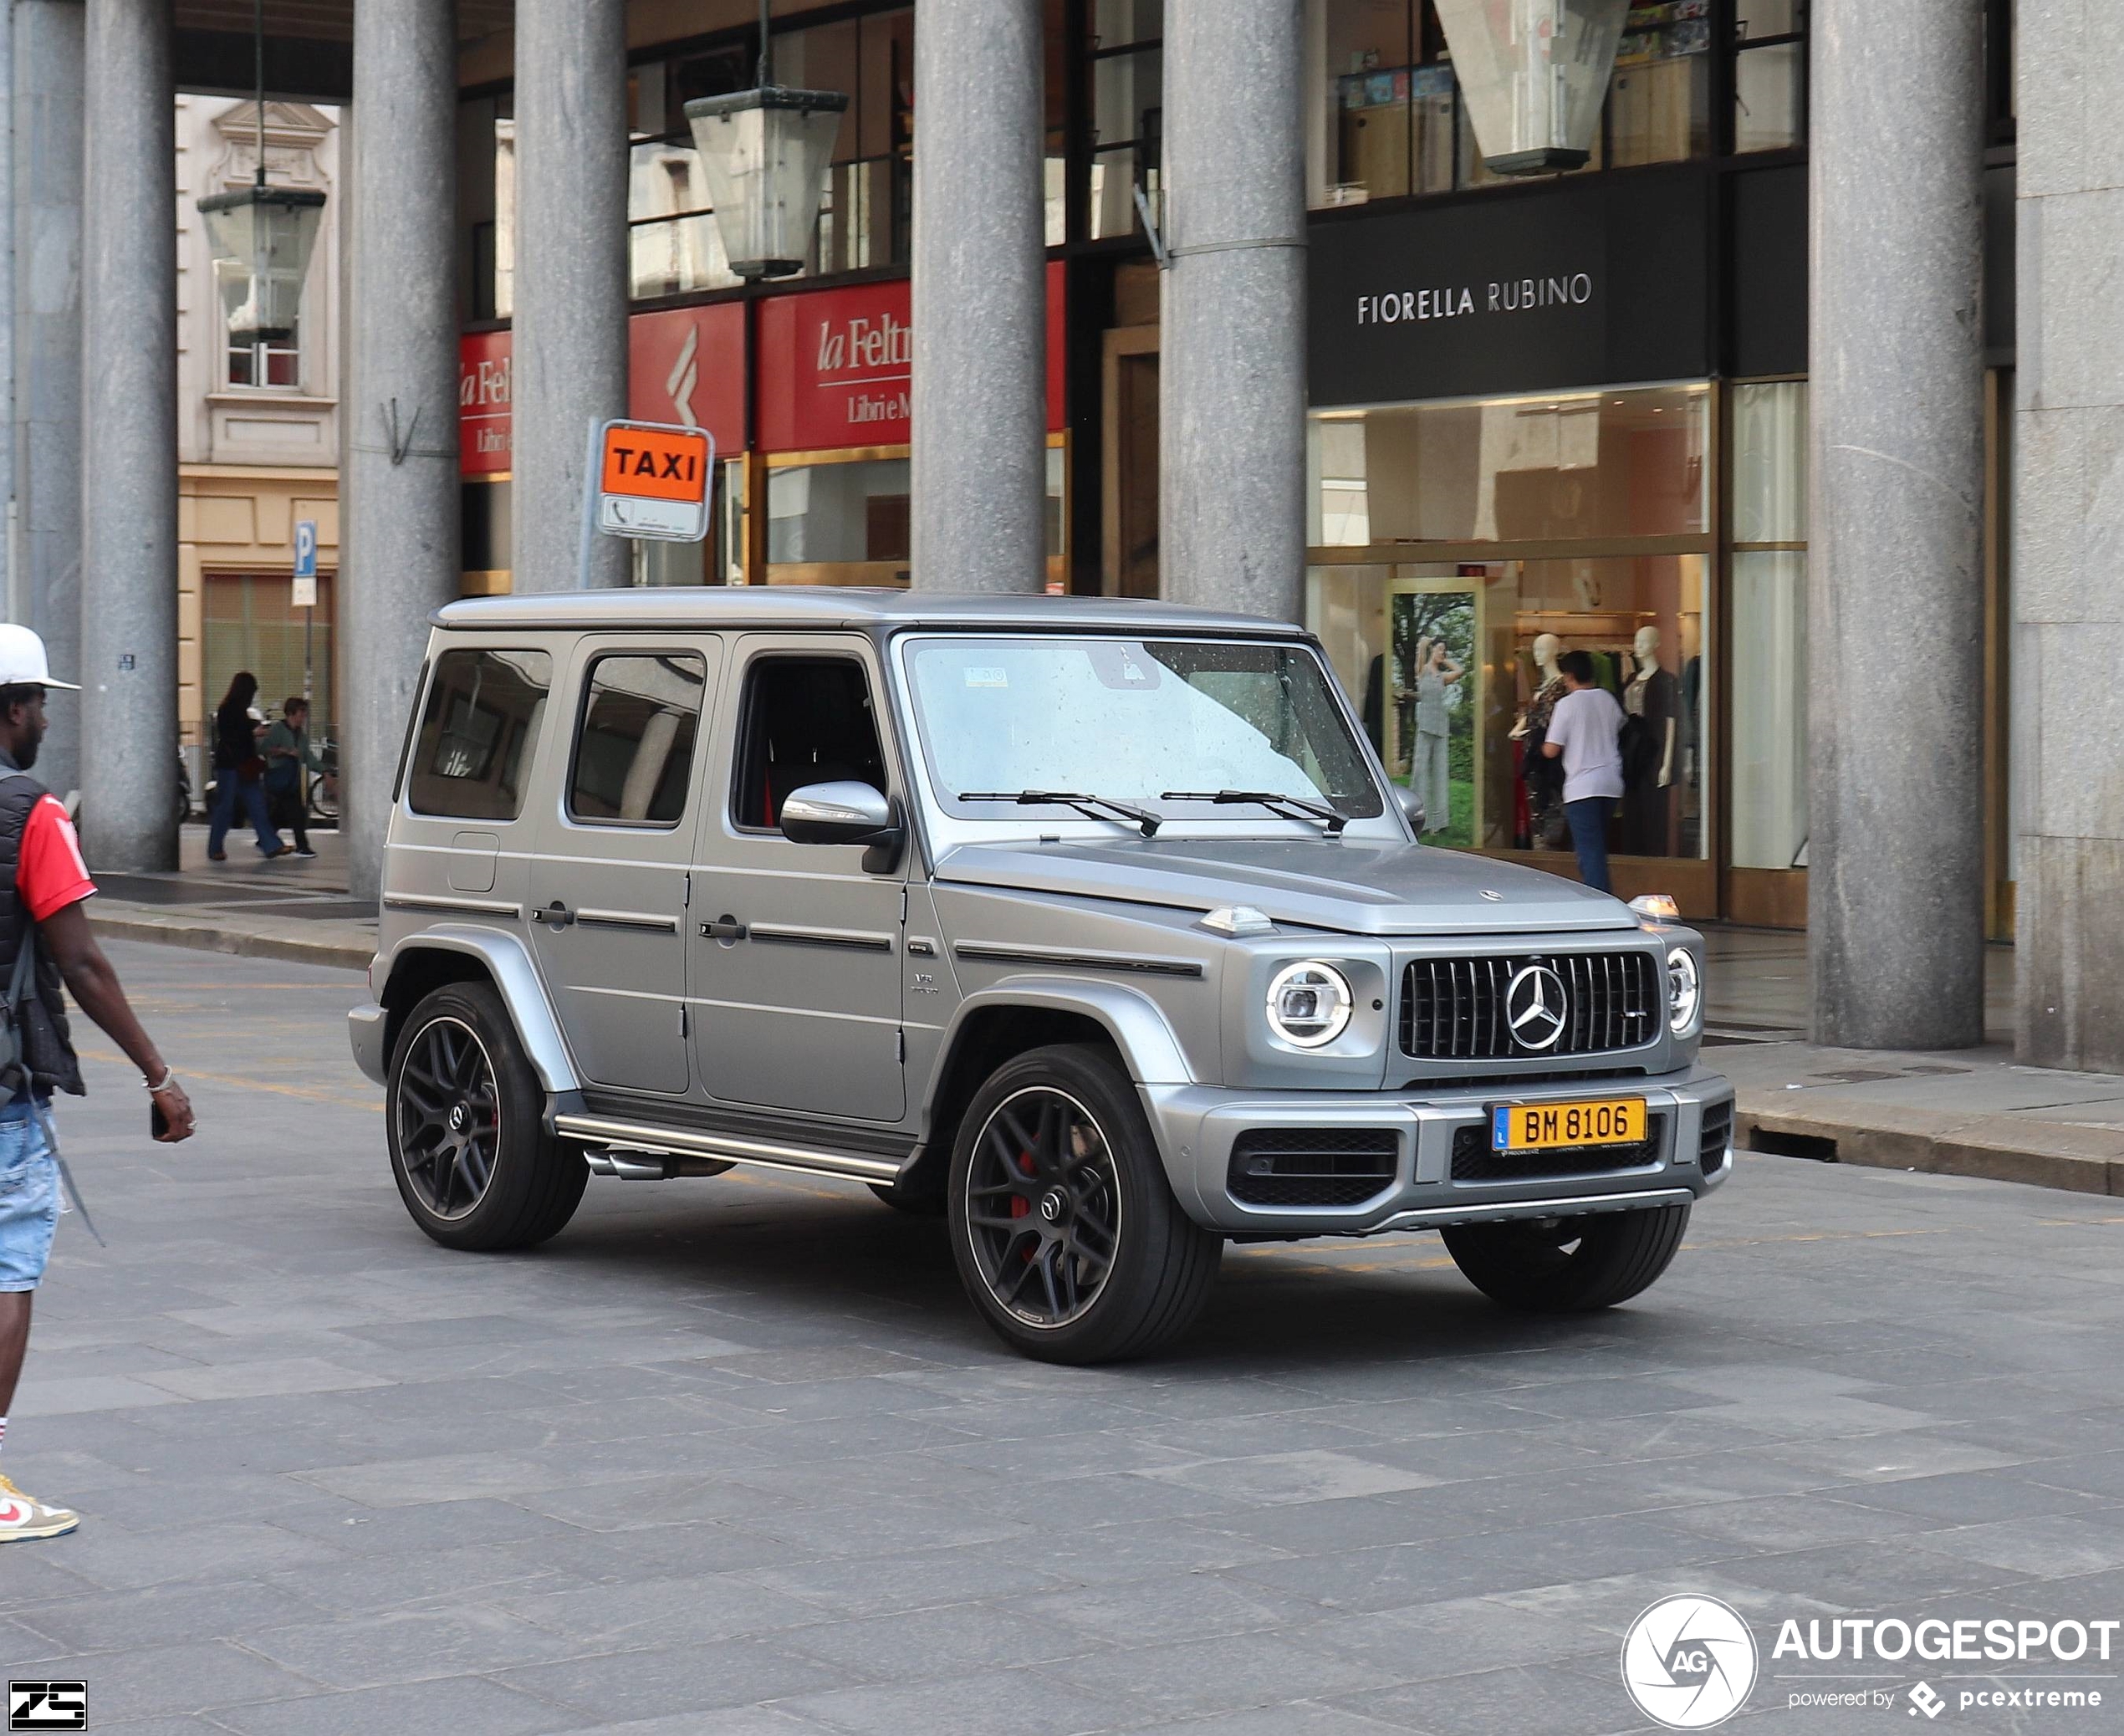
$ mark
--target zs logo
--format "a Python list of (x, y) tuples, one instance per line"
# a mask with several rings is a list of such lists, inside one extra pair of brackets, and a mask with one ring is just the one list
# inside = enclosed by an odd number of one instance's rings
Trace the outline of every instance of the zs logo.
[(79, 1682), (9, 1682), (9, 1731), (81, 1730), (86, 1728), (85, 1683)]

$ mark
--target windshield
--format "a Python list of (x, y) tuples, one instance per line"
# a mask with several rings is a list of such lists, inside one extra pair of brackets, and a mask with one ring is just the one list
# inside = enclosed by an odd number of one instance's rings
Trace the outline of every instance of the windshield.
[[(1006, 819), (1016, 809), (998, 799), (1031, 791), (1128, 802), (1172, 819), (1261, 821), (1274, 815), (1258, 804), (1218, 805), (1202, 798), (1224, 791), (1321, 803), (1351, 819), (1379, 816), (1382, 800), (1318, 658), (1305, 646), (1191, 640), (1016, 637), (919, 639), (908, 648), (905, 666), (937, 800), (955, 817)], [(1063, 818), (1074, 812), (1067, 804), (1029, 804)]]

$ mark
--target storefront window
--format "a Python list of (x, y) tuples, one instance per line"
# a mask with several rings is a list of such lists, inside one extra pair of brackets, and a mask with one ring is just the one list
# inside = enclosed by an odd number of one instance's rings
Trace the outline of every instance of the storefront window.
[(1134, 195), (1140, 186), (1156, 217), (1161, 212), (1162, 98), (1162, 0), (1095, 0), (1091, 8), (1091, 155), (1089, 236), (1094, 239), (1135, 233), (1141, 227)]
[(1711, 701), (1706, 660), (1708, 556), (1666, 556), (1315, 567), (1310, 577), (1308, 624), (1323, 640), (1393, 779), (1423, 798), (1430, 842), (1459, 847), (1570, 853), (1558, 792), (1535, 746), (1558, 694), (1556, 659), (1571, 649), (1590, 653), (1598, 679), (1621, 702), (1627, 717), (1621, 744), (1626, 792), (1611, 816), (1611, 847), (1618, 855), (1702, 857), (1708, 845), (1704, 793)]
[(908, 581), (910, 462), (902, 457), (777, 466), (768, 472), (768, 582), (784, 584), (901, 585)]
[(1782, 870), (1803, 865), (1807, 837), (1807, 615), (1806, 385), (1790, 382), (1736, 385), (1733, 390), (1733, 866)]
[[(1306, 0), (1306, 137), (1310, 202), (1314, 208), (1511, 182), (1487, 168), (1453, 73), (1451, 47), (1430, 0)], [(1711, 151), (1712, 0), (1667, 0), (1630, 7), (1590, 158), (1576, 173), (1707, 156)], [(1796, 143), (1802, 124), (1799, 94), (1804, 50), (1796, 16), (1802, 0), (1740, 0), (1737, 47), (1750, 51), (1741, 60), (1743, 151)]]
[(1309, 624), (1323, 639), (1393, 778), (1422, 796), (1432, 842), (1459, 847), (1569, 854), (1557, 787), (1539, 749), (1563, 652), (1584, 650), (1628, 717), (1621, 743), (1626, 794), (1613, 814), (1611, 848), (1621, 856), (1703, 858), (1709, 845), (1711, 556), (1707, 488), (1710, 391), (1698, 385), (1316, 412), (1308, 447), (1315, 564), (1309, 577)]
[(1700, 385), (1316, 412), (1310, 423), (1310, 544), (1319, 547), (1687, 535), (1707, 531), (1708, 390)]
[(1734, 79), (1734, 149), (1739, 152), (1790, 148), (1804, 139), (1805, 59), (1804, 0), (1737, 0)]

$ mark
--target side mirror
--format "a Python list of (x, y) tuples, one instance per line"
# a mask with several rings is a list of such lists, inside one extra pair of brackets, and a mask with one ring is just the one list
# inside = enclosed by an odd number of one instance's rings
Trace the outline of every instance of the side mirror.
[(888, 872), (896, 861), (905, 831), (897, 803), (867, 783), (850, 779), (805, 786), (791, 794), (784, 802), (779, 826), (784, 836), (799, 844), (868, 846), (863, 866), (869, 872)]
[(1413, 790), (1396, 786), (1396, 794), (1402, 813), (1420, 842), (1425, 831), (1427, 817), (1425, 802)]

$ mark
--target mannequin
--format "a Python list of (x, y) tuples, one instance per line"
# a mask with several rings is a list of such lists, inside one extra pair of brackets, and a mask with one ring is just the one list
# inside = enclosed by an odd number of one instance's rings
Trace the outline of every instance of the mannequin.
[(1672, 789), (1676, 770), (1679, 728), (1679, 683), (1659, 661), (1661, 634), (1655, 625), (1640, 627), (1632, 642), (1634, 671), (1621, 696), (1626, 717), (1640, 721), (1632, 748), (1625, 754), (1621, 847), (1626, 853), (1650, 855), (1673, 854)]
[(1557, 663), (1564, 648), (1557, 635), (1544, 632), (1535, 637), (1531, 651), (1539, 679), (1537, 689), (1510, 735), (1519, 751), (1519, 773), (1525, 790), (1524, 824), (1515, 828), (1524, 844), (1538, 848), (1563, 848), (1561, 798), (1562, 777), (1559, 763), (1544, 758), (1539, 750), (1554, 706), (1565, 690)]

